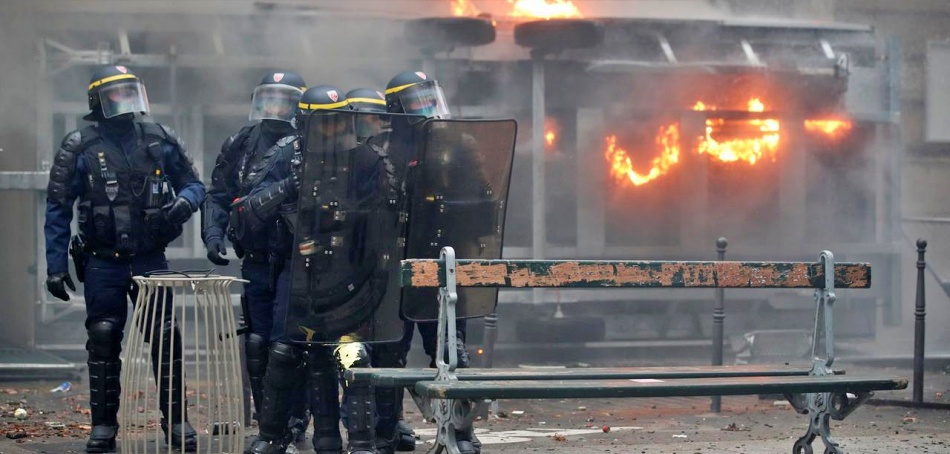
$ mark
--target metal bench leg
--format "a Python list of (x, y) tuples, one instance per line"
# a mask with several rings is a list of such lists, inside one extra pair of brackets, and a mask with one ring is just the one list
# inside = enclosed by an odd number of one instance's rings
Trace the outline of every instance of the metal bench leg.
[(846, 454), (839, 447), (838, 443), (832, 438), (830, 423), (833, 413), (829, 405), (832, 398), (832, 393), (812, 393), (804, 395), (787, 396), (792, 405), (801, 413), (808, 414), (809, 418), (809, 425), (805, 434), (794, 443), (793, 454), (813, 454), (813, 449), (811, 445), (815, 439), (820, 436), (825, 446), (824, 454)]

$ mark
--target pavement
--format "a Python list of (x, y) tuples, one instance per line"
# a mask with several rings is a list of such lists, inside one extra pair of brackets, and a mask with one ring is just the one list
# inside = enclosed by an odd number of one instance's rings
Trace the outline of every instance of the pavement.
[[(704, 453), (779, 453), (791, 451), (793, 443), (807, 428), (807, 418), (798, 414), (783, 400), (777, 397), (735, 396), (723, 398), (723, 411), (717, 414), (709, 412), (709, 398), (521, 400), (498, 402), (498, 412), (475, 424), (485, 453), (545, 452), (562, 453)], [(88, 389), (83, 383), (75, 383), (67, 393), (51, 392), (59, 383), (47, 381), (0, 382), (0, 454), (82, 452), (89, 429)], [(842, 449), (849, 453), (950, 453), (950, 409), (915, 409), (900, 405), (864, 405), (842, 422), (832, 421), (832, 430)], [(945, 371), (928, 371), (925, 377), (925, 401), (950, 407), (950, 377)], [(424, 421), (412, 402), (406, 399), (406, 417), (419, 436), (417, 452), (425, 452), (435, 434), (434, 426)], [(850, 374), (880, 373), (911, 378), (912, 372), (905, 368), (843, 367)], [(878, 393), (877, 398), (907, 403), (912, 395), (909, 390)], [(19, 421), (12, 415), (18, 407), (28, 411), (27, 420)], [(813, 446), (818, 453), (824, 450), (819, 439)], [(302, 443), (300, 451), (307, 454), (309, 443)]]

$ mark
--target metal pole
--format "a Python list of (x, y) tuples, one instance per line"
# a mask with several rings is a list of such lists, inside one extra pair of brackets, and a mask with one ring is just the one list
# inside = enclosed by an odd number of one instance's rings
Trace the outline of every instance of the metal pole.
[[(544, 142), (545, 98), (545, 81), (543, 53), (536, 50), (532, 52), (532, 166), (532, 258), (538, 260), (545, 258), (546, 232), (545, 220), (546, 210)], [(533, 299), (535, 303), (539, 303), (542, 295), (541, 289), (533, 289)]]
[(918, 255), (917, 266), (917, 278), (915, 320), (914, 365), (913, 388), (913, 401), (915, 405), (923, 404), (923, 386), (925, 327), (925, 319), (926, 315), (925, 304), (925, 294), (924, 271), (926, 267), (925, 254), (927, 245), (927, 241), (919, 238), (916, 243)]
[[(716, 304), (713, 315), (713, 349), (712, 366), (720, 366), (723, 364), (724, 321), (725, 317), (724, 306), (724, 289), (716, 288)], [(728, 242), (725, 237), (721, 237), (716, 241), (717, 251), (717, 260), (723, 262)], [(718, 414), (721, 410), (721, 396), (713, 396), (711, 402), (711, 411)]]
[[(493, 312), (484, 318), (483, 354), (482, 365), (483, 368), (492, 368), (493, 364), (493, 355), (497, 337), (497, 314)], [(497, 415), (499, 411), (498, 406), (498, 400), (493, 400), (489, 407), (484, 408), (480, 415), (483, 419), (487, 419), (489, 414)]]

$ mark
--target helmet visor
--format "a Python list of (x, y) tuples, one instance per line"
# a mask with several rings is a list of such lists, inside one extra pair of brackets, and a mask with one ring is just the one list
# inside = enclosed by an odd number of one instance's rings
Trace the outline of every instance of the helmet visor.
[(274, 120), (291, 122), (296, 113), (297, 106), (303, 92), (299, 88), (288, 85), (278, 84), (259, 85), (254, 91), (252, 99), (252, 107), (249, 116), (249, 121), (264, 120)]
[(427, 118), (449, 118), (450, 116), (447, 103), (442, 90), (436, 81), (426, 81), (408, 87), (397, 93), (405, 113), (410, 114), (423, 116)]
[(149, 113), (149, 106), (145, 86), (138, 79), (122, 81), (99, 88), (99, 94), (103, 116), (105, 118), (112, 118), (123, 114), (132, 113)]

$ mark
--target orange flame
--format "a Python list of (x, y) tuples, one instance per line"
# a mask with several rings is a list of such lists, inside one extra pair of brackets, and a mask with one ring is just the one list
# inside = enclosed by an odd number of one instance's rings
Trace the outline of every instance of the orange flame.
[[(572, 1), (566, 0), (507, 0), (512, 7), (508, 14), (512, 17), (537, 18), (549, 19), (556, 18), (577, 18), (582, 16), (578, 7), (574, 5)], [(471, 0), (453, 0), (451, 8), (453, 16), (477, 16), (482, 12), (476, 8)]]
[(812, 133), (821, 133), (831, 138), (835, 139), (840, 137), (850, 131), (853, 125), (851, 121), (839, 119), (807, 119), (804, 123), (805, 131)]
[(663, 175), (667, 174), (671, 168), (679, 162), (680, 154), (679, 125), (673, 122), (673, 124), (661, 126), (658, 131), (655, 142), (661, 151), (660, 155), (652, 160), (652, 167), (644, 173), (640, 173), (633, 169), (632, 160), (624, 149), (617, 147), (617, 139), (615, 135), (608, 136), (606, 140), (607, 146), (605, 157), (611, 165), (611, 174), (619, 179), (627, 179), (636, 186), (642, 185), (654, 180)]
[[(695, 151), (699, 154), (706, 154), (720, 162), (729, 163), (741, 161), (753, 165), (765, 157), (770, 157), (774, 162), (780, 139), (780, 122), (775, 119), (730, 119), (713, 117), (706, 119), (704, 135), (700, 136)], [(650, 169), (644, 173), (637, 172), (628, 153), (617, 146), (617, 138), (613, 135), (607, 136), (606, 159), (610, 165), (610, 173), (619, 180), (632, 182), (635, 186), (643, 185), (668, 173), (670, 169), (680, 161), (680, 141), (679, 124), (674, 123), (660, 127), (655, 140), (661, 155), (652, 160)], [(765, 112), (765, 105), (759, 98), (749, 99), (747, 106), (748, 112)], [(696, 111), (716, 111), (718, 107), (698, 101), (692, 108)]]
[(571, 18), (582, 17), (579, 9), (571, 1), (563, 0), (508, 0), (508, 3), (512, 4), (513, 8), (510, 15), (516, 17), (528, 17), (549, 19), (556, 18)]
[[(780, 124), (778, 120), (772, 119), (761, 119), (737, 120), (718, 118), (706, 118), (705, 135), (699, 143), (697, 150), (700, 154), (707, 154), (723, 162), (731, 162), (744, 161), (751, 165), (755, 164), (766, 155), (770, 156), (774, 162), (780, 139)], [(748, 112), (765, 112), (765, 105), (757, 98), (753, 98), (748, 103)], [(699, 101), (693, 108), (698, 111), (716, 110), (715, 106), (707, 106)], [(744, 137), (738, 137), (722, 139), (722, 135), (732, 135), (737, 131)]]
[(545, 144), (549, 147), (553, 146), (555, 142), (556, 138), (556, 134), (552, 131), (550, 130), (546, 132), (545, 137)]
[(476, 16), (481, 12), (468, 0), (453, 0), (452, 8), (452, 12), (454, 16)]

